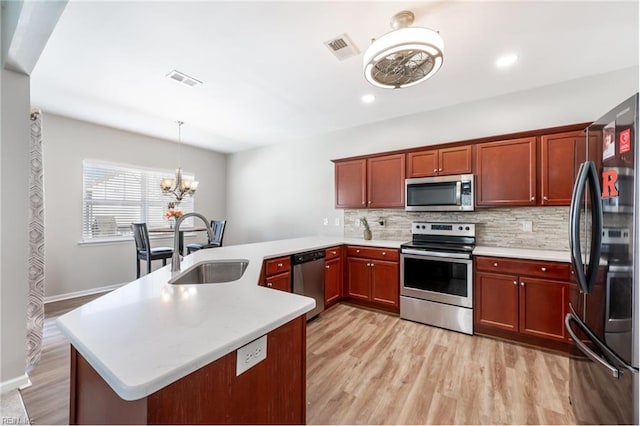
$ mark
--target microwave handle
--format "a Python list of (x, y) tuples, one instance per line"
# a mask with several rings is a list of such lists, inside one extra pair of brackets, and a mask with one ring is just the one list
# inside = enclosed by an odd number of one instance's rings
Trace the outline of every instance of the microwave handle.
[(462, 183), (461, 181), (457, 181), (456, 184), (456, 205), (460, 206), (461, 204), (461, 195)]

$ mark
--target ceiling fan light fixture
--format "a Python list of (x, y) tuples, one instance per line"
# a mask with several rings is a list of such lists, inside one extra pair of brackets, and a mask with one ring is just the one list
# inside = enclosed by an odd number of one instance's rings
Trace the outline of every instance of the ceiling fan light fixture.
[(363, 65), (365, 77), (372, 85), (383, 88), (400, 88), (409, 87), (426, 80), (432, 76), (441, 68), (443, 61), (444, 43), (438, 32), (425, 28), (405, 26), (413, 22), (413, 14), (407, 11), (396, 14), (392, 20), (392, 28), (398, 28), (373, 41), (365, 53), (363, 59)]

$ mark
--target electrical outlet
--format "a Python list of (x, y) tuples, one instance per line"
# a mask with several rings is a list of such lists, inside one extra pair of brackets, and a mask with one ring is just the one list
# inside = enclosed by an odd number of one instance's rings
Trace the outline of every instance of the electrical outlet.
[(360, 218), (356, 218), (355, 221), (355, 227), (359, 228), (360, 226), (361, 228), (361, 222)]
[(532, 221), (522, 221), (522, 230), (525, 232), (532, 232)]
[(338, 217), (337, 216), (334, 220), (335, 227), (336, 226), (340, 226), (340, 218)]
[(256, 340), (253, 341), (242, 347), (237, 350), (236, 371), (237, 376), (248, 370), (266, 358), (267, 354), (267, 336), (265, 335)]
[(330, 223), (329, 222), (328, 218), (324, 218), (323, 221), (323, 225), (326, 226)]

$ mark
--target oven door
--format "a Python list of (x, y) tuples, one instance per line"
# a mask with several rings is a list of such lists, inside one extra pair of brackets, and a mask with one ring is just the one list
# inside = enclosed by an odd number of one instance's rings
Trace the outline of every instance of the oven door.
[(413, 253), (403, 251), (401, 255), (400, 273), (401, 287), (401, 295), (453, 305), (472, 308), (473, 262), (469, 255), (460, 254), (463, 258), (454, 258), (455, 254), (436, 252), (425, 252), (417, 254), (418, 250), (409, 250)]

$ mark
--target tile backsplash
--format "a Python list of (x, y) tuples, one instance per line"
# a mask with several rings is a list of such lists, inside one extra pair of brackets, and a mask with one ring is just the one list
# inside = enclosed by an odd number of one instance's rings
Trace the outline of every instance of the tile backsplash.
[[(569, 207), (519, 207), (517, 208), (501, 208), (479, 209), (473, 212), (425, 212), (419, 213), (406, 211), (399, 209), (346, 209), (344, 213), (344, 236), (350, 238), (363, 238), (363, 228), (357, 225), (360, 217), (367, 217), (374, 239), (408, 241), (411, 237), (411, 222), (416, 221), (451, 222), (467, 222), (476, 224), (476, 244), (486, 246), (556, 250), (569, 250), (568, 233)], [(523, 222), (532, 222), (532, 232), (523, 231)], [(378, 223), (379, 219), (384, 221), (384, 226)]]

